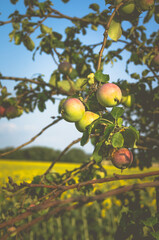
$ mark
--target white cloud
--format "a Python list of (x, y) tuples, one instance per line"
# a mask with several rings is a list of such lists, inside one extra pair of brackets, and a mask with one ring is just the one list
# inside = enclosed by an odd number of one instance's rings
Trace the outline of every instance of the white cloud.
[(8, 132), (8, 133), (15, 132), (18, 128), (16, 124), (14, 123), (8, 122), (5, 122), (1, 123), (0, 127), (0, 131), (1, 133)]

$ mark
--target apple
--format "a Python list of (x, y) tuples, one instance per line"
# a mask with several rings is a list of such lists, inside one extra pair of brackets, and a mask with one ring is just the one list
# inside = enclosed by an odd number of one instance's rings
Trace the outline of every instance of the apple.
[(23, 112), (23, 109), (19, 107), (14, 106), (10, 106), (6, 108), (5, 114), (8, 119), (13, 118), (15, 118), (21, 116)]
[(0, 117), (4, 116), (5, 112), (5, 108), (2, 106), (0, 106)]
[(146, 11), (150, 9), (154, 4), (154, 0), (137, 0), (136, 3), (139, 8), (140, 9), (142, 10), (140, 11)]
[(159, 65), (159, 53), (155, 55), (153, 59), (153, 62), (155, 65)]
[(63, 61), (65, 62), (61, 62), (58, 67), (58, 68), (60, 72), (60, 73), (68, 75), (69, 74), (72, 72), (72, 66), (69, 62)]
[(120, 103), (120, 102), (122, 98), (122, 93), (120, 89), (116, 84), (111, 83), (107, 83), (105, 84), (104, 84), (100, 87), (98, 89), (96, 93), (97, 99), (100, 104), (105, 107), (111, 107), (115, 106)]
[(85, 112), (85, 107), (81, 101), (79, 99), (75, 98), (70, 98), (68, 99), (63, 103), (61, 113), (64, 119), (69, 122), (75, 122), (80, 120), (83, 116)]
[(86, 111), (83, 116), (79, 121), (75, 122), (75, 125), (78, 131), (83, 132), (85, 131), (87, 126), (89, 125), (94, 121), (99, 118), (99, 115), (95, 113), (90, 111)]
[(133, 160), (133, 155), (131, 151), (129, 149), (125, 148), (121, 148), (121, 149), (116, 150), (112, 152), (111, 160), (113, 165), (116, 167), (120, 169), (124, 169), (129, 167), (132, 164)]
[[(128, 15), (133, 13), (135, 9), (135, 4), (134, 0), (131, 0), (127, 2), (119, 8), (119, 12), (122, 14), (122, 13)], [(124, 0), (116, 0), (115, 3), (116, 5), (123, 1)]]
[(128, 107), (130, 107), (134, 104), (135, 100), (134, 94), (130, 94), (128, 95), (124, 95), (126, 96), (122, 95), (121, 103), (125, 106)]

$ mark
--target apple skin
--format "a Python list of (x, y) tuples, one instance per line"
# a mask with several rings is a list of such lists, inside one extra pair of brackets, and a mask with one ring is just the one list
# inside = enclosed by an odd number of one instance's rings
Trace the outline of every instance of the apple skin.
[(138, 5), (141, 10), (142, 11), (146, 11), (150, 9), (154, 4), (154, 0), (136, 0), (137, 7)]
[(132, 164), (133, 160), (133, 155), (131, 151), (129, 149), (125, 148), (120, 148), (122, 149), (119, 149), (113, 152), (111, 158), (112, 164), (116, 167), (123, 170), (123, 169), (127, 168)]
[(5, 114), (8, 119), (15, 118), (21, 116), (23, 112), (23, 109), (15, 106), (10, 106), (6, 108)]
[(159, 66), (159, 53), (155, 55), (153, 59), (153, 62), (154, 64)]
[(83, 116), (79, 121), (75, 123), (75, 125), (78, 131), (83, 132), (85, 131), (87, 126), (89, 125), (94, 121), (99, 118), (99, 115), (95, 113), (90, 111), (86, 111)]
[[(122, 6), (119, 8), (119, 11), (122, 15), (122, 13), (128, 15), (133, 13), (135, 9), (135, 4), (134, 0), (130, 0), (132, 1), (127, 2)], [(122, 0), (116, 0), (115, 3), (116, 5), (120, 3)]]
[(3, 117), (5, 114), (5, 108), (2, 106), (0, 106), (0, 117)]
[(126, 107), (130, 107), (134, 104), (135, 100), (134, 94), (130, 94), (126, 96), (122, 96), (121, 103)]
[(58, 68), (60, 72), (60, 73), (69, 75), (72, 71), (72, 66), (69, 62), (63, 61), (65, 62), (61, 62), (58, 67)]
[(116, 84), (110, 83), (105, 83), (107, 84), (103, 84), (100, 88), (99, 87), (96, 94), (98, 102), (103, 106), (106, 107), (111, 107), (115, 106), (120, 103), (120, 102), (122, 98), (122, 93), (120, 89)]
[(61, 113), (64, 119), (69, 122), (75, 122), (80, 120), (83, 116), (85, 112), (85, 107), (81, 101), (79, 99), (75, 98), (70, 98), (66, 100), (63, 104), (62, 108)]

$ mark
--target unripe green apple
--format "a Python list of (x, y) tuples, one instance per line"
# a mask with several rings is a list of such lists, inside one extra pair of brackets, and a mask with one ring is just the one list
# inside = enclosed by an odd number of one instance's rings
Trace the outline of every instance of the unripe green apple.
[(131, 151), (129, 149), (125, 148), (122, 148), (118, 150), (112, 152), (111, 160), (114, 166), (120, 169), (124, 169), (129, 167), (132, 164), (133, 160), (133, 155)]
[(120, 89), (116, 84), (111, 83), (108, 83), (104, 84), (100, 87), (98, 89), (96, 94), (98, 102), (103, 106), (106, 107), (111, 107), (115, 106), (120, 103), (122, 97), (122, 93)]
[(75, 122), (75, 125), (78, 131), (83, 132), (85, 131), (87, 126), (89, 125), (94, 121), (99, 118), (99, 115), (95, 113), (90, 111), (86, 111), (83, 116), (79, 121)]
[(62, 108), (61, 113), (64, 119), (69, 122), (75, 122), (80, 120), (83, 116), (85, 112), (85, 107), (81, 101), (79, 99), (75, 98), (70, 98), (66, 100), (63, 104)]
[(71, 73), (72, 71), (72, 66), (69, 62), (63, 61), (65, 62), (61, 62), (58, 67), (58, 68), (60, 72), (60, 73), (64, 74), (68, 74), (67, 75)]
[[(122, 15), (122, 13), (127, 15), (128, 14), (132, 14), (133, 13), (135, 9), (135, 5), (134, 0), (131, 0), (127, 2), (119, 8), (119, 11)], [(117, 5), (118, 4), (122, 1), (124, 0), (115, 0), (115, 4)]]
[(133, 94), (131, 94), (124, 96), (123, 94), (121, 101), (121, 102), (124, 106), (129, 107), (131, 107), (134, 103), (135, 102), (135, 98)]
[(0, 106), (0, 117), (3, 117), (5, 113), (5, 108), (2, 106)]
[(146, 11), (150, 9), (154, 4), (154, 0), (136, 0), (136, 3), (140, 10), (142, 11)]

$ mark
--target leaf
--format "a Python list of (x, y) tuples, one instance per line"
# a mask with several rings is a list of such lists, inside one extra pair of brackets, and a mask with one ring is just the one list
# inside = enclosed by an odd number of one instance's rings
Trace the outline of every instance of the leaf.
[(27, 35), (25, 35), (25, 37), (23, 39), (23, 43), (28, 50), (32, 51), (35, 47), (35, 45), (32, 39)]
[(130, 76), (135, 79), (140, 79), (140, 75), (136, 73), (132, 73)]
[(57, 87), (67, 92), (68, 91), (70, 91), (71, 87), (74, 87), (74, 82), (70, 80), (71, 81), (63, 80), (62, 81), (58, 81), (57, 83)]
[(152, 227), (159, 222), (158, 221), (158, 220), (156, 216), (155, 217), (153, 216), (151, 217), (147, 218), (149, 219), (143, 220), (142, 219), (142, 223), (146, 226), (148, 227)]
[(51, 34), (52, 32), (52, 28), (49, 28), (49, 27), (42, 24), (41, 23), (40, 28), (41, 32), (47, 34), (45, 33)]
[(159, 240), (159, 231), (155, 232), (151, 232), (150, 234), (157, 240)]
[(119, 132), (118, 132), (114, 134), (112, 138), (112, 144), (114, 148), (121, 148), (122, 147), (124, 143), (124, 139), (122, 134)]
[(110, 24), (110, 26), (108, 30), (108, 35), (112, 40), (116, 41), (121, 37), (122, 33), (121, 24), (119, 20), (117, 20), (113, 19)]
[(124, 109), (121, 107), (113, 107), (112, 111), (110, 112), (114, 119), (119, 119), (117, 118), (121, 117), (124, 112)]
[(99, 12), (100, 7), (99, 6), (98, 4), (94, 3), (95, 4), (91, 4), (90, 3), (89, 8), (97, 12)]
[(85, 132), (84, 132), (80, 142), (81, 146), (83, 146), (88, 142), (89, 138), (89, 135), (88, 130), (87, 128)]
[(124, 146), (126, 147), (135, 148), (136, 146), (136, 142), (139, 138), (139, 133), (136, 129), (131, 126), (130, 127), (126, 129), (126, 130), (122, 132), (122, 134), (124, 138)]
[(107, 74), (103, 74), (101, 70), (98, 70), (95, 74), (95, 76), (96, 80), (103, 83), (107, 83), (109, 80), (109, 75)]
[(147, 75), (150, 71), (146, 69), (142, 72), (142, 75), (143, 77)]
[(97, 143), (94, 150), (93, 155), (93, 159), (97, 162), (101, 161), (102, 159), (102, 154), (101, 156), (99, 152), (101, 148), (104, 141), (104, 138), (103, 140)]
[(123, 120), (122, 118), (118, 118), (117, 120), (117, 124), (120, 128), (121, 126), (122, 128)]

